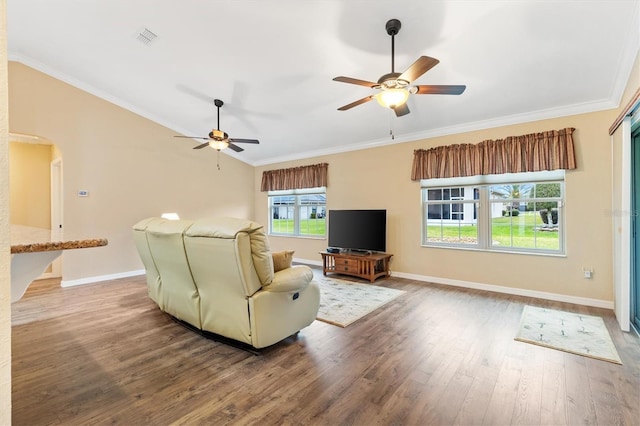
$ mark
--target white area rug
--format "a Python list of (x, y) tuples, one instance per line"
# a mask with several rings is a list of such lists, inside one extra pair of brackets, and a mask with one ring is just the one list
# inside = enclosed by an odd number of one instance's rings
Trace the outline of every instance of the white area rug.
[(403, 294), (405, 291), (383, 287), (378, 285), (370, 285), (317, 275), (314, 279), (319, 283), (321, 292), (320, 307), (316, 319), (341, 327), (345, 327)]
[(622, 363), (602, 318), (598, 317), (529, 306), (525, 306), (522, 315), (519, 332), (515, 340), (538, 345), (619, 364)]

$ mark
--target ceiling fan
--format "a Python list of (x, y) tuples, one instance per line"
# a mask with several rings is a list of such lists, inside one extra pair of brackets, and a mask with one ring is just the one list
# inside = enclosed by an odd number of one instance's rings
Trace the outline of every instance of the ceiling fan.
[(228, 147), (229, 148), (236, 152), (242, 152), (244, 149), (234, 144), (241, 143), (259, 144), (259, 141), (254, 139), (247, 139), (229, 138), (227, 133), (220, 130), (220, 109), (224, 104), (223, 100), (215, 99), (214, 104), (217, 108), (217, 128), (212, 130), (209, 133), (208, 137), (188, 136), (173, 136), (180, 138), (186, 138), (206, 140), (207, 141), (193, 148), (194, 149), (201, 149), (208, 146), (220, 151)]
[(441, 94), (460, 95), (466, 90), (466, 85), (412, 85), (411, 83), (439, 63), (437, 59), (426, 56), (419, 57), (407, 70), (402, 73), (395, 72), (394, 55), (394, 38), (401, 28), (401, 22), (396, 19), (391, 19), (386, 24), (386, 31), (391, 37), (391, 72), (380, 77), (376, 83), (372, 82), (343, 76), (336, 77), (332, 80), (369, 87), (378, 90), (378, 93), (366, 97), (341, 107), (337, 110), (344, 111), (367, 102), (375, 98), (381, 106), (393, 109), (397, 117), (405, 115), (410, 112), (406, 102), (410, 94)]

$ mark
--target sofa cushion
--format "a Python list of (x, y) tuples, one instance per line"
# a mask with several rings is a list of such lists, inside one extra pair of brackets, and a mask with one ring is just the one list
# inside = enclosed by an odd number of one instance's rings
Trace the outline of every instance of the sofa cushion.
[(274, 267), (274, 273), (291, 267), (294, 251), (286, 250), (287, 251), (272, 252), (273, 263)]

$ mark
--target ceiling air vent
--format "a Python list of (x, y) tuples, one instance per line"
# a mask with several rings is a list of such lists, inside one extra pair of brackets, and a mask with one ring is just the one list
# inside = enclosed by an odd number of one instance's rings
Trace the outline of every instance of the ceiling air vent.
[(146, 45), (148, 45), (154, 40), (157, 38), (157, 35), (147, 28), (145, 28), (141, 31), (140, 31), (136, 38), (141, 42)]

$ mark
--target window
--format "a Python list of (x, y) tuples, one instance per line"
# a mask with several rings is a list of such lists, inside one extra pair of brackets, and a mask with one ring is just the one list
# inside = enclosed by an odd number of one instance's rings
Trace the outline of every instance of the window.
[(564, 222), (563, 218), (564, 196), (564, 171), (492, 175), (456, 178), (422, 180), (423, 226), (422, 244), (426, 246), (441, 246), (470, 248), (486, 250), (560, 254), (564, 254)]
[(275, 235), (326, 237), (326, 188), (321, 188), (275, 191), (268, 191), (270, 218), (269, 233)]
[[(451, 219), (462, 220), (464, 217), (464, 212), (461, 203), (455, 203), (447, 204), (444, 203), (440, 204), (429, 204), (428, 215), (430, 219)], [(427, 195), (429, 200), (463, 200), (465, 188), (440, 188), (436, 189), (427, 189)]]

